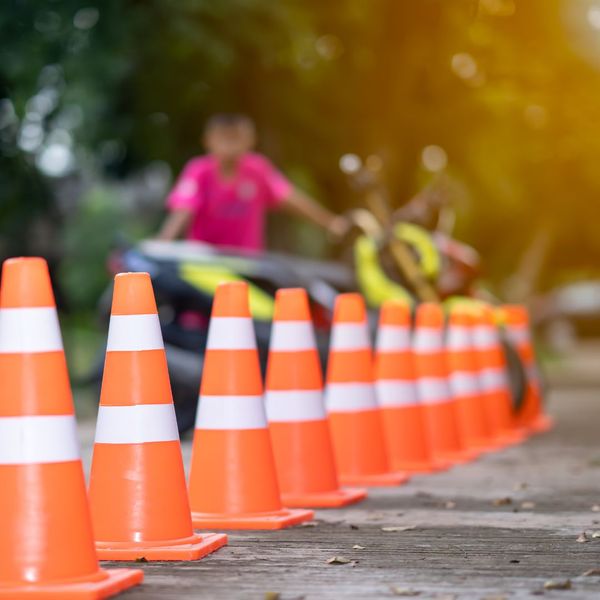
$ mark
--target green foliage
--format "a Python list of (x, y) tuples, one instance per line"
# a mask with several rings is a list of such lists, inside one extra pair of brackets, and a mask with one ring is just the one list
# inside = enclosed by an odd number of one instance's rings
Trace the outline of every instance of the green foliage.
[[(423, 148), (434, 143), (447, 152), (449, 172), (465, 191), (459, 207), (459, 235), (480, 249), (492, 280), (499, 281), (509, 274), (540, 228), (550, 232), (551, 240), (542, 285), (549, 286), (576, 272), (597, 274), (600, 243), (595, 224), (598, 214), (600, 127), (596, 106), (600, 93), (600, 42), (585, 16), (590, 3), (583, 0), (418, 0), (340, 0), (330, 3), (313, 0), (152, 0), (141, 2), (119, 0), (54, 2), (7, 0), (0, 7), (0, 95), (12, 102), (0, 106), (0, 254), (29, 251), (38, 246), (34, 232), (41, 219), (51, 222), (64, 241), (64, 282), (78, 307), (91, 302), (105, 278), (101, 258), (115, 229), (136, 226), (137, 220), (120, 211), (121, 198), (92, 191), (63, 209), (64, 180), (47, 181), (36, 168), (38, 151), (24, 150), (16, 143), (31, 110), (31, 99), (45, 90), (53, 101), (40, 116), (45, 148), (59, 129), (68, 132), (79, 172), (88, 179), (125, 178), (154, 160), (166, 161), (176, 172), (191, 155), (199, 153), (202, 123), (209, 114), (223, 110), (247, 111), (257, 122), (263, 151), (335, 210), (344, 210), (357, 203), (337, 165), (341, 154), (377, 155), (383, 159), (385, 180), (395, 205), (400, 205), (432, 177), (420, 161)], [(306, 249), (309, 232), (301, 229), (296, 236), (279, 236)]]

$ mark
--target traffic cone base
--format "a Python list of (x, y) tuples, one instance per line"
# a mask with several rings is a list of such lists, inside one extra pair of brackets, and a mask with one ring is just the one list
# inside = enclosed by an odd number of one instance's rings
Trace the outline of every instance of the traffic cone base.
[(453, 402), (440, 402), (442, 403), (428, 404), (424, 404), (424, 410), (430, 430), (431, 437), (436, 440), (438, 446), (434, 451), (434, 456), (443, 462), (448, 461), (457, 464), (463, 464), (471, 461), (478, 457), (480, 453), (476, 450), (457, 447), (458, 443), (455, 430), (445, 426), (454, 419), (454, 415), (455, 407)]
[(295, 507), (299, 507), (308, 506), (318, 508), (332, 508), (345, 506), (363, 500), (367, 495), (366, 489), (360, 488), (340, 488), (330, 492), (320, 492), (300, 494), (282, 494), (282, 501), (286, 506)]
[(213, 513), (204, 513), (192, 512), (192, 522), (195, 528), (204, 529), (204, 528), (246, 530), (277, 530), (293, 526), (314, 519), (314, 511), (310, 510), (296, 509), (285, 509), (285, 508), (273, 513), (254, 513), (234, 515), (220, 515)]
[(549, 416), (544, 414), (540, 414), (534, 421), (531, 425), (531, 430), (537, 433), (543, 433), (551, 430), (554, 426), (554, 420)]
[(99, 570), (97, 581), (56, 582), (52, 584), (46, 583), (42, 585), (20, 585), (12, 587), (0, 586), (0, 599), (17, 600), (31, 598), (43, 600), (98, 600), (111, 597), (141, 582), (143, 578), (143, 571), (132, 569), (113, 569), (109, 570)]
[[(211, 481), (214, 486), (209, 488), (192, 480), (190, 484), (190, 495), (196, 510), (192, 509), (192, 523), (195, 528), (238, 529), (280, 529), (313, 519), (314, 513), (310, 510), (289, 510), (282, 507), (276, 480), (267, 476), (275, 470), (269, 434), (267, 429), (225, 430), (197, 429), (193, 445), (194, 468), (200, 475), (198, 482)], [(215, 461), (215, 456), (229, 457), (230, 461), (241, 461), (247, 466), (238, 463), (240, 480), (233, 486), (228, 480), (228, 474), (219, 461)], [(224, 495), (233, 512), (223, 513), (219, 511)], [(259, 488), (255, 486), (256, 479), (266, 483)], [(265, 512), (265, 507), (274, 509)]]
[[(333, 412), (328, 415), (333, 438), (336, 442), (338, 453), (338, 477), (341, 484), (352, 486), (395, 486), (406, 482), (409, 478), (405, 472), (399, 472), (389, 471), (387, 455), (383, 446), (371, 448), (371, 454), (366, 457), (363, 447), (357, 444), (355, 440), (381, 440), (383, 435), (380, 409), (376, 408), (371, 410), (364, 410), (353, 412)], [(378, 470), (372, 471), (378, 466)], [(374, 453), (379, 450), (378, 454)]]
[[(344, 506), (364, 499), (367, 494), (366, 489), (339, 488), (335, 465), (331, 455), (330, 460), (323, 450), (323, 442), (329, 435), (328, 422), (324, 419), (309, 421), (283, 422), (271, 422), (269, 426), (273, 447), (278, 449), (275, 459), (278, 464), (279, 481), (283, 505), (291, 507), (306, 507), (323, 508)], [(285, 466), (302, 463), (303, 469), (290, 469)]]
[(422, 407), (418, 405), (390, 407), (382, 407), (381, 411), (384, 429), (387, 434), (388, 448), (390, 465), (392, 469), (414, 473), (429, 473), (447, 469), (451, 465), (446, 461), (438, 460), (431, 456), (424, 435), (422, 420)]
[(135, 544), (123, 543), (96, 542), (97, 555), (100, 560), (113, 560), (132, 561), (141, 559), (167, 561), (175, 561), (196, 560), (204, 557), (225, 545), (228, 539), (226, 534), (209, 533), (200, 535), (194, 534), (186, 539), (181, 539), (170, 541), (162, 541), (158, 544), (152, 542)]

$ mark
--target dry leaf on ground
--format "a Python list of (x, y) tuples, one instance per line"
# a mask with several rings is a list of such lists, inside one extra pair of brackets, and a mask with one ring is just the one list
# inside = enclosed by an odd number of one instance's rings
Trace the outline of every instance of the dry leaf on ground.
[(508, 505), (512, 504), (512, 498), (508, 497), (502, 497), (504, 498), (500, 498), (493, 500), (492, 504), (495, 506), (499, 506)]
[(571, 589), (572, 585), (570, 579), (566, 579), (564, 580), (552, 580), (544, 582), (544, 590), (567, 590)]
[(362, 550), (366, 548), (365, 547), (358, 544), (354, 544), (356, 545), (353, 545), (352, 549), (358, 550)]
[(409, 526), (395, 526), (381, 527), (381, 530), (385, 532), (401, 532), (415, 529), (416, 527), (415, 525), (411, 525)]
[(585, 531), (581, 533), (576, 540), (577, 543), (585, 543), (589, 541), (589, 539), (586, 532)]
[(600, 576), (600, 568), (593, 568), (586, 571), (581, 575), (583, 576)]
[(398, 587), (390, 586), (390, 591), (396, 596), (412, 597), (420, 595), (421, 593), (420, 591), (409, 588)]
[(327, 563), (328, 564), (348, 564), (352, 562), (351, 560), (346, 558), (342, 556), (335, 556), (330, 558), (326, 561)]
[(269, 592), (265, 592), (264, 599), (265, 600), (280, 600), (281, 596), (282, 595), (278, 592), (268, 591)]
[(521, 503), (520, 507), (525, 510), (527, 510), (535, 508), (536, 504), (537, 503), (529, 501), (525, 501)]

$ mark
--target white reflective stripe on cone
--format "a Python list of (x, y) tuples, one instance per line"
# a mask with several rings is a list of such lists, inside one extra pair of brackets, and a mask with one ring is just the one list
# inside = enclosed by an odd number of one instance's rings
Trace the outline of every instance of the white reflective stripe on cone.
[(468, 350), (472, 347), (471, 329), (466, 327), (460, 326), (450, 325), (447, 333), (446, 348), (453, 350)]
[(479, 374), (479, 380), (481, 389), (486, 392), (504, 391), (508, 385), (507, 375), (503, 369), (493, 368), (487, 368), (481, 370)]
[(321, 390), (267, 390), (265, 393), (265, 399), (267, 418), (269, 422), (284, 422), (311, 421), (322, 420), (326, 418), (323, 395)]
[(76, 422), (74, 415), (30, 416), (0, 417), (0, 465), (17, 465), (58, 463), (79, 460), (79, 453)]
[(331, 335), (330, 348), (336, 350), (348, 351), (355, 350), (362, 350), (366, 348), (370, 348), (370, 341), (367, 322), (362, 323), (334, 323)]
[(441, 329), (420, 327), (415, 330), (413, 341), (413, 349), (417, 352), (422, 354), (439, 352), (443, 347), (443, 332)]
[(427, 377), (422, 377), (417, 380), (417, 388), (420, 402), (425, 405), (442, 403), (452, 401), (451, 393), (448, 382), (445, 378)]
[(99, 406), (95, 442), (106, 444), (138, 444), (152, 442), (179, 441), (176, 418), (173, 403), (167, 404), (144, 404), (129, 406)]
[(328, 412), (354, 412), (364, 410), (371, 410), (378, 407), (375, 392), (374, 385), (370, 383), (329, 383), (325, 389), (325, 404)]
[(267, 428), (267, 423), (264, 405), (262, 396), (239, 395), (233, 396), (213, 396), (205, 395), (200, 397), (195, 425), (196, 429), (221, 430), (238, 430)]
[(309, 321), (273, 321), (271, 337), (269, 349), (272, 351), (295, 351), (310, 350), (316, 348), (316, 342), (312, 325)]
[(243, 350), (256, 348), (256, 341), (253, 323), (251, 318), (247, 317), (211, 317), (209, 325), (208, 336), (206, 348), (211, 349), (218, 350), (222, 349), (227, 350)]
[(138, 315), (111, 315), (110, 320), (107, 344), (107, 351), (113, 352), (128, 351), (160, 350), (164, 349), (159, 319), (157, 314), (140, 314)]
[(495, 348), (499, 343), (497, 330), (491, 326), (485, 325), (478, 325), (473, 328), (473, 339), (474, 347), (480, 350), (485, 350)]
[(476, 396), (481, 392), (478, 375), (474, 373), (462, 371), (455, 371), (450, 374), (449, 381), (452, 393), (456, 396)]
[(382, 407), (396, 407), (418, 405), (418, 394), (415, 382), (404, 380), (379, 380), (375, 382), (377, 402)]
[(410, 349), (411, 341), (410, 327), (399, 325), (381, 325), (378, 330), (377, 334), (376, 343), (377, 350), (381, 352), (392, 351), (401, 351)]
[(6, 308), (0, 309), (0, 353), (38, 353), (59, 351), (63, 350), (61, 334), (56, 309), (52, 307), (40, 307), (36, 308)]
[(528, 329), (526, 326), (516, 325), (507, 326), (506, 331), (509, 338), (514, 344), (519, 345), (525, 345), (530, 343), (530, 334)]

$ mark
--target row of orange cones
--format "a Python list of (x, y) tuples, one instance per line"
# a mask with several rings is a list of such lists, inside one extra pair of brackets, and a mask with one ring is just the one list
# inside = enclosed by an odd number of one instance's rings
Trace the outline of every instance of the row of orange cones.
[[(12, 259), (4, 263), (0, 299), (0, 504), (0, 598), (25, 596), (103, 598), (140, 581), (143, 573), (132, 569), (102, 571), (96, 559), (194, 560), (226, 544), (225, 534), (194, 534), (193, 527), (274, 529), (312, 518), (311, 510), (283, 508), (281, 497), (287, 506), (338, 506), (365, 498), (366, 490), (341, 488), (338, 483), (357, 485), (394, 485), (407, 479), (406, 472), (435, 470), (474, 457), (478, 452), (522, 439), (526, 431), (547, 427), (537, 391), (532, 383), (521, 423), (513, 420), (496, 329), (487, 310), (451, 310), (445, 341), (441, 308), (435, 304), (418, 307), (411, 341), (409, 308), (391, 302), (382, 309), (374, 371), (363, 300), (356, 294), (340, 295), (335, 309), (324, 408), (320, 369), (306, 296), (302, 290), (280, 290), (277, 296), (266, 385), (265, 402), (245, 284), (224, 284), (217, 290), (209, 331), (193, 451), (188, 498), (163, 345), (151, 283), (147, 274), (121, 274), (116, 279), (89, 492), (89, 510), (77, 445), (73, 407), (52, 290), (43, 259)], [(532, 352), (523, 323), (514, 328), (524, 354)]]

